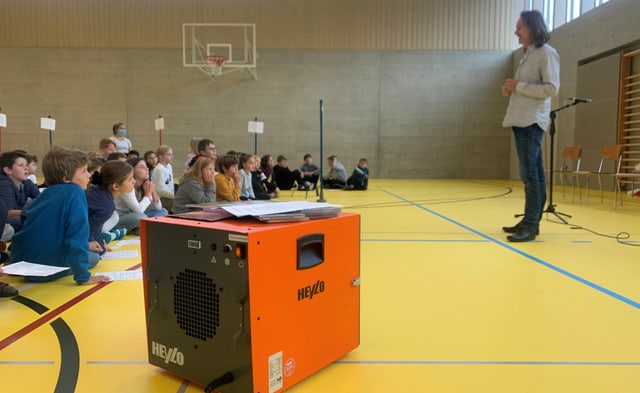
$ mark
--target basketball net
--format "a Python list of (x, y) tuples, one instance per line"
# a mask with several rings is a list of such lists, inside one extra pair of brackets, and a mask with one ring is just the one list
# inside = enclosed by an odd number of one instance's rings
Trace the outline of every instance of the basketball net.
[(218, 76), (222, 74), (222, 68), (225, 62), (228, 60), (226, 56), (220, 55), (208, 55), (206, 59), (207, 59), (207, 61), (211, 66), (211, 72), (212, 76)]

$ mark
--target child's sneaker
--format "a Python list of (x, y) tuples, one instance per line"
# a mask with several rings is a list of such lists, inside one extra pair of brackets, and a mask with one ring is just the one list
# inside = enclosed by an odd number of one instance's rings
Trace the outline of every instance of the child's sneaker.
[(118, 228), (119, 234), (118, 240), (119, 240), (123, 239), (126, 235), (127, 233), (127, 229), (125, 228)]
[(102, 244), (106, 243), (107, 244), (114, 240), (115, 240), (116, 237), (114, 233), (110, 232), (104, 232), (106, 233), (101, 233), (96, 239), (98, 243), (102, 245)]

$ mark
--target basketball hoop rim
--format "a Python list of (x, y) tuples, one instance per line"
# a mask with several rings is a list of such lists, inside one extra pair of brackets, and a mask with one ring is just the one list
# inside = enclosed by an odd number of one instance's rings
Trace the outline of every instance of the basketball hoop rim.
[(226, 56), (222, 55), (208, 55), (206, 58), (207, 62), (208, 62), (213, 65), (220, 67), (222, 67), (224, 64), (228, 59)]

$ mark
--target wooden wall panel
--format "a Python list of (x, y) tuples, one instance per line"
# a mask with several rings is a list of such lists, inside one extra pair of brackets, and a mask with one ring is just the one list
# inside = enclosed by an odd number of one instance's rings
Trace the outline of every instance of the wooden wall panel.
[(3, 0), (0, 5), (0, 47), (178, 48), (181, 44), (180, 35), (182, 22), (234, 23), (257, 23), (258, 48), (269, 49), (356, 50), (509, 50), (513, 47), (512, 32), (521, 1), (517, 0), (180, 0)]

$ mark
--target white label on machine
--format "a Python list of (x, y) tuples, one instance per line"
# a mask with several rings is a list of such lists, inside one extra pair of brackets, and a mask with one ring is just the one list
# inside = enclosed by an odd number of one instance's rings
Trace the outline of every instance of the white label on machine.
[(247, 235), (229, 234), (229, 237), (228, 237), (230, 241), (234, 241), (246, 243), (248, 242), (248, 237)]
[(273, 393), (283, 388), (283, 352), (281, 351), (274, 354), (269, 357), (269, 393)]
[(1, 113), (0, 114), (0, 127), (7, 127), (7, 119), (5, 114)]

